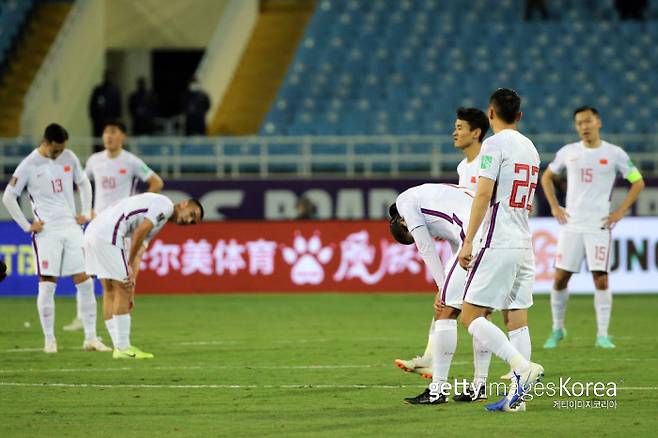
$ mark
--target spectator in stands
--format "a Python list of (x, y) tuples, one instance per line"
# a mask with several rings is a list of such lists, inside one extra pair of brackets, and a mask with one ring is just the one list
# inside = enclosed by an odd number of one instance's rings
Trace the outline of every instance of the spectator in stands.
[(157, 99), (155, 95), (147, 89), (145, 77), (139, 77), (137, 81), (137, 88), (129, 97), (129, 109), (132, 121), (132, 134), (137, 136), (142, 135), (152, 135), (154, 131), (154, 119), (157, 114)]
[(316, 219), (316, 215), (317, 209), (315, 205), (311, 201), (311, 200), (306, 197), (301, 197), (298, 201), (296, 205), (296, 210), (297, 214), (296, 219), (299, 220), (309, 220)]
[(185, 132), (187, 136), (200, 135), (207, 135), (206, 122), (206, 115), (210, 107), (210, 100), (207, 94), (201, 89), (201, 85), (196, 78), (193, 78), (185, 95), (183, 101), (183, 111), (185, 118)]
[(648, 5), (648, 0), (615, 0), (615, 6), (622, 20), (644, 20), (645, 11)]
[(94, 137), (101, 137), (106, 121), (115, 120), (119, 118), (121, 114), (121, 99), (119, 89), (113, 84), (111, 72), (107, 69), (104, 74), (104, 78), (103, 82), (95, 87), (89, 102), (89, 113), (93, 123), (93, 133)]
[(538, 11), (542, 20), (549, 20), (549, 14), (547, 9), (545, 0), (526, 0), (526, 4), (524, 18), (527, 21), (531, 20), (535, 14), (535, 11)]

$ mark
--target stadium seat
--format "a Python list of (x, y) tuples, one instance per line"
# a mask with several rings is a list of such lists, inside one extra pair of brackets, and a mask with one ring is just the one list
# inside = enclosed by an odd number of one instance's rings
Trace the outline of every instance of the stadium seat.
[[(648, 23), (619, 21), (611, 2), (557, 0), (548, 4), (551, 21), (523, 21), (524, 2), (520, 0), (502, 0), (492, 9), (489, 1), (473, 0), (466, 13), (457, 1), (389, 0), (324, 1), (319, 2), (285, 80), (261, 130), (266, 135), (420, 134), (433, 135), (451, 133), (455, 107), (462, 105), (485, 106), (488, 93), (501, 86), (515, 87), (524, 98), (525, 128), (530, 133), (573, 133), (570, 114), (575, 107), (587, 104), (598, 106), (605, 121), (605, 132), (647, 134), (655, 131), (658, 103), (647, 102), (649, 113), (628, 122), (628, 113), (615, 112), (616, 102), (630, 95), (658, 96), (658, 43), (657, 7), (651, 2)], [(472, 32), (468, 26), (456, 26), (457, 22), (482, 20), (486, 21), (480, 32)]]

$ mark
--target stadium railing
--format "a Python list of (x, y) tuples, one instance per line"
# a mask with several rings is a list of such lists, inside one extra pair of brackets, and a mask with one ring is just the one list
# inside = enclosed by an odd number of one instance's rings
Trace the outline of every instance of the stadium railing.
[[(438, 136), (409, 135), (405, 136), (300, 136), (194, 137), (131, 137), (127, 147), (163, 176), (171, 178), (230, 178), (249, 177), (256, 178), (325, 176), (329, 177), (416, 176), (420, 175), (434, 177), (454, 175), (457, 164), (464, 156), (452, 146), (452, 137), (448, 135)], [(603, 138), (620, 146), (630, 142), (644, 144), (643, 151), (630, 154), (637, 167), (647, 176), (658, 175), (658, 137), (651, 135), (610, 135)], [(0, 139), (0, 180), (7, 180), (17, 165), (36, 146), (36, 140), (27, 138)], [(578, 140), (573, 134), (541, 134), (532, 137), (540, 152), (543, 166), (552, 160), (557, 149), (565, 144)], [(71, 138), (68, 146), (78, 152), (83, 163), (91, 152), (93, 144), (99, 144), (101, 140), (90, 138)]]

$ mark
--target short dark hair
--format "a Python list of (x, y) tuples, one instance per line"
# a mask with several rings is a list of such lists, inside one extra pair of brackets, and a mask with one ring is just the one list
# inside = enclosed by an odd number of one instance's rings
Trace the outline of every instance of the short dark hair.
[(591, 106), (582, 106), (575, 109), (573, 113), (573, 115), (574, 119), (576, 115), (581, 112), (590, 111), (595, 115), (600, 117), (597, 109)]
[(127, 130), (126, 126), (122, 121), (118, 120), (109, 120), (104, 123), (104, 125), (103, 129), (107, 128), (108, 127), (115, 127), (120, 130), (123, 134), (127, 134)]
[(405, 245), (409, 245), (415, 242), (410, 233), (405, 225), (401, 223), (402, 219), (398, 211), (395, 202), (389, 208), (389, 217), (390, 215), (389, 228), (390, 232), (393, 237), (397, 242)]
[(191, 198), (189, 201), (195, 204), (199, 207), (200, 211), (200, 216), (199, 220), (201, 221), (203, 219), (204, 215), (204, 209), (202, 205), (199, 200), (195, 198)]
[(521, 103), (521, 98), (516, 91), (508, 88), (499, 88), (491, 95), (489, 103), (492, 105), (497, 116), (507, 123), (514, 123), (520, 111)]
[(479, 138), (479, 142), (482, 142), (484, 138), (490, 127), (488, 119), (484, 112), (477, 108), (469, 108), (459, 107), (456, 112), (458, 120), (463, 120), (467, 122), (472, 130), (479, 128), (481, 131)]
[(69, 138), (68, 133), (65, 128), (60, 125), (55, 123), (51, 123), (45, 128), (44, 135), (45, 140), (50, 143), (54, 142), (58, 143), (62, 143), (66, 142)]

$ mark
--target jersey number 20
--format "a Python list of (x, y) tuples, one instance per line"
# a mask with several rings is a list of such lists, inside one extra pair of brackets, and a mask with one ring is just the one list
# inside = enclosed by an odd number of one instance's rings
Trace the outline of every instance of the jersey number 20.
[[(537, 176), (539, 172), (539, 167), (535, 166), (531, 166), (528, 164), (516, 163), (514, 166), (515, 174), (522, 175), (522, 179), (517, 179), (513, 181), (511, 194), (509, 204), (510, 207), (531, 210), (531, 204), (537, 184)], [(523, 194), (519, 200), (517, 200), (518, 193), (520, 188), (528, 188), (527, 194)]]

